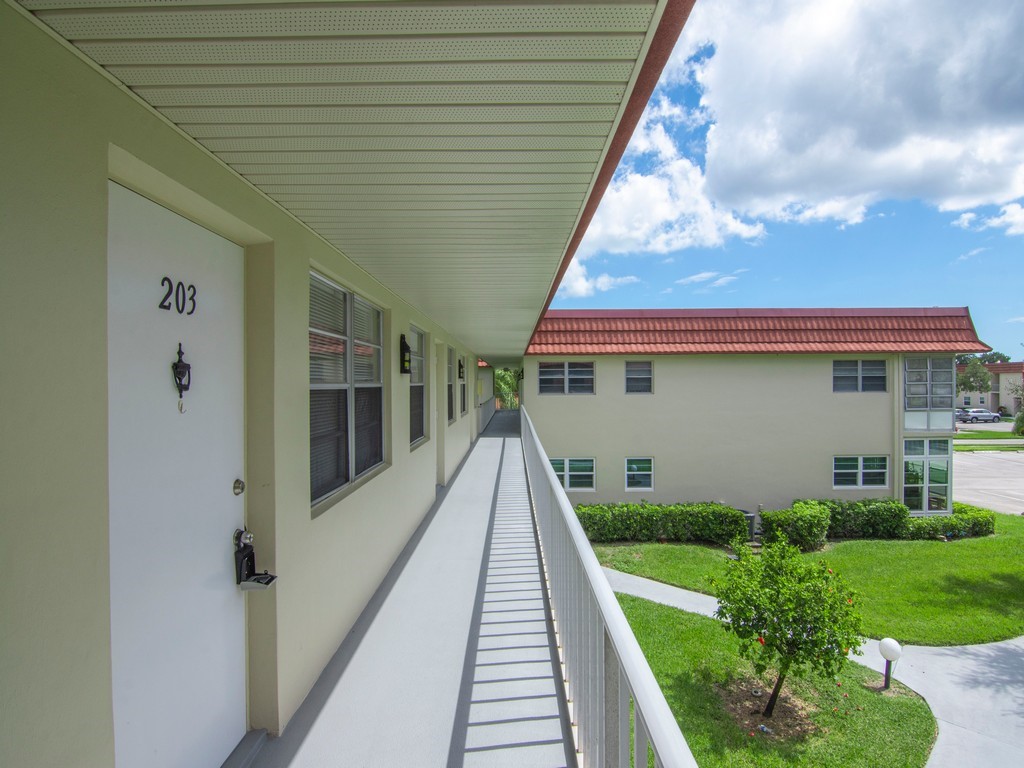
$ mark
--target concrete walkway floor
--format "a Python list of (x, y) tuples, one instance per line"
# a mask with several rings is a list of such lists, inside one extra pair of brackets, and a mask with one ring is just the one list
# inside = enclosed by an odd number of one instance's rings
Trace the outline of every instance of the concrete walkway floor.
[(423, 768), (473, 766), (576, 766), (575, 755), (535, 537), (517, 413), (504, 412), (482, 434), (281, 737), (268, 740), (258, 754), (252, 768)]
[[(1024, 642), (1023, 638), (983, 645), (938, 647), (903, 646), (903, 655), (893, 671), (893, 676), (923, 697), (937, 719), (939, 734), (928, 760), (927, 768), (1017, 768), (1024, 765)], [(691, 612), (713, 617), (718, 602), (712, 597), (609, 569), (603, 569), (614, 591), (636, 596)], [(875, 640), (868, 640), (861, 648), (864, 655), (852, 657), (854, 661), (882, 672), (884, 663)]]

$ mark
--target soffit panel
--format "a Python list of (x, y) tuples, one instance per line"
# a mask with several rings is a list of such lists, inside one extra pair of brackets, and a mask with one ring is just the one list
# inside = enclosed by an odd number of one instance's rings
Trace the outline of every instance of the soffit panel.
[(660, 10), (658, 2), (450, 2), (235, 0), (26, 0), (21, 4), (239, 174), (382, 282), (485, 356), (516, 357), (525, 348), (599, 172)]

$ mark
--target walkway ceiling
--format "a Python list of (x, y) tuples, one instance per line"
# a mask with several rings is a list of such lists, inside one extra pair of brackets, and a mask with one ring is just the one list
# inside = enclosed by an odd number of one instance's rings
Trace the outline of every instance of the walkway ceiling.
[(20, 0), (21, 5), (237, 172), (366, 270), (495, 364), (519, 358), (598, 200), (693, 0), (636, 0), (632, 2), (461, 2), (230, 0)]

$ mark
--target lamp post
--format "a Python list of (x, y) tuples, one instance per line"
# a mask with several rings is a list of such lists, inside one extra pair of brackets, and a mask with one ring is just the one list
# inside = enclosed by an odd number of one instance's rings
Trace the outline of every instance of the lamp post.
[(883, 690), (890, 688), (892, 664), (902, 656), (902, 648), (893, 638), (883, 638), (879, 644), (879, 650), (881, 654), (886, 661)]

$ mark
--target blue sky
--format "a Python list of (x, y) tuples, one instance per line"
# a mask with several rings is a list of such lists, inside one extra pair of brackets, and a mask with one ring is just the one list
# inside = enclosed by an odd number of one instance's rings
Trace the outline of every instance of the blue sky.
[(966, 14), (962, 2), (938, 0), (698, 0), (671, 61), (552, 306), (556, 308), (914, 306), (969, 306), (980, 337), (1016, 360), (1024, 359), (1024, 98), (1024, 4), (1015, 0), (978, 0)]

